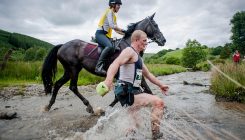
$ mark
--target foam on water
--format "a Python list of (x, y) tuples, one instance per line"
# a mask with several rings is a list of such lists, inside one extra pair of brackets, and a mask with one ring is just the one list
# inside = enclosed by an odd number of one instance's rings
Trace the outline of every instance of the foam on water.
[[(140, 128), (141, 129), (136, 129), (135, 133), (126, 133), (128, 132), (127, 130), (131, 128), (132, 128), (133, 120), (128, 114), (128, 112), (127, 108), (108, 108), (107, 107), (105, 116), (101, 117), (98, 121), (96, 125), (83, 134), (83, 138), (87, 140), (90, 139), (97, 140), (97, 139), (101, 140), (105, 140), (112, 139), (110, 140), (117, 139), (128, 139), (132, 138), (141, 139), (145, 139), (147, 132), (143, 132), (148, 130), (144, 129)], [(150, 124), (150, 119), (143, 119), (145, 118), (141, 119), (140, 125), (146, 125), (145, 121), (148, 121), (149, 124), (148, 125)], [(145, 128), (149, 128), (149, 125), (148, 127)], [(144, 117), (144, 115), (141, 116)]]

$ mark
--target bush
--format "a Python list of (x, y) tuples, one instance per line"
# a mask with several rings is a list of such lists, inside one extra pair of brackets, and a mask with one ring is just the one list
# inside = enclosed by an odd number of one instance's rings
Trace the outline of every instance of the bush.
[(221, 64), (225, 64), (225, 60), (223, 59), (216, 59), (212, 60), (212, 62), (214, 65)]
[(214, 56), (208, 56), (207, 60), (208, 59), (209, 60), (213, 60), (217, 58)]
[(43, 60), (47, 53), (46, 49), (42, 48), (39, 48), (36, 53), (35, 55), (35, 59), (36, 61), (39, 60)]
[(180, 63), (180, 59), (176, 57), (167, 57), (166, 60), (166, 64), (172, 64), (179, 65)]
[(13, 54), (11, 56), (11, 60), (16, 61), (23, 61), (25, 56), (25, 50), (21, 48), (18, 49), (13, 51)]
[(33, 47), (32, 47), (28, 49), (27, 49), (25, 53), (24, 60), (27, 61), (34, 61), (36, 56), (36, 51), (37, 49)]
[(205, 72), (210, 70), (211, 69), (211, 65), (207, 62), (200, 62), (202, 63), (198, 63), (196, 66), (197, 70), (205, 71)]
[(47, 53), (47, 49), (39, 47), (32, 47), (27, 50), (26, 51), (24, 56), (24, 60), (27, 61), (36, 61), (43, 60)]
[(223, 48), (222, 46), (219, 46), (215, 48), (211, 48), (211, 55), (220, 55), (221, 52)]
[(205, 60), (206, 60), (207, 53), (203, 50), (201, 44), (199, 43), (195, 40), (194, 41), (188, 40), (188, 42), (186, 44), (186, 48), (183, 49), (183, 53), (182, 58), (181, 60), (184, 67), (192, 68), (194, 69), (196, 68), (196, 64), (197, 64)]
[(220, 58), (223, 59), (229, 58), (231, 54), (231, 49), (229, 48), (231, 48), (229, 44), (226, 44), (222, 50), (221, 50), (220, 54)]

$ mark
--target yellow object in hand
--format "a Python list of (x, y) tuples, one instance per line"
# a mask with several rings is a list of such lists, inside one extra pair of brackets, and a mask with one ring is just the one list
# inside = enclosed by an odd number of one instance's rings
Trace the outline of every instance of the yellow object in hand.
[(108, 87), (104, 82), (100, 82), (97, 86), (96, 88), (96, 92), (101, 96), (103, 96), (109, 92), (109, 88)]

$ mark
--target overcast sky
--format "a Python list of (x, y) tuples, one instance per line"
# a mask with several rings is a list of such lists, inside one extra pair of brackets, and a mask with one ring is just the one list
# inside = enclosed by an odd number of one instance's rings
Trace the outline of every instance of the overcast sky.
[[(230, 42), (231, 30), (230, 20), (235, 13), (239, 11), (245, 10), (245, 0), (122, 0), (123, 4), (118, 14), (117, 13), (119, 27), (126, 28), (129, 23), (133, 23), (141, 20), (146, 17), (151, 15), (156, 11), (155, 20), (167, 41), (166, 45), (163, 48), (154, 43), (148, 45), (146, 52), (155, 53), (162, 49), (168, 49), (183, 48), (188, 39), (195, 39), (204, 45), (212, 47), (224, 44)], [(81, 39), (87, 41), (94, 35), (100, 17), (104, 11), (108, 6), (108, 0), (0, 0), (0, 28), (7, 31), (25, 34), (51, 43), (55, 45), (57, 44), (64, 43), (73, 39)], [(115, 35), (116, 33), (113, 34), (119, 38), (121, 35)]]

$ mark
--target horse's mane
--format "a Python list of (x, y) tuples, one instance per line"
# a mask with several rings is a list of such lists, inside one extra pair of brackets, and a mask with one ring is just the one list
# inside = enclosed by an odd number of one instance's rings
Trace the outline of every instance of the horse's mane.
[(142, 21), (140, 21), (135, 23), (130, 23), (127, 27), (127, 29), (123, 38), (125, 39), (131, 36), (134, 31), (136, 26), (138, 26), (136, 25)]

